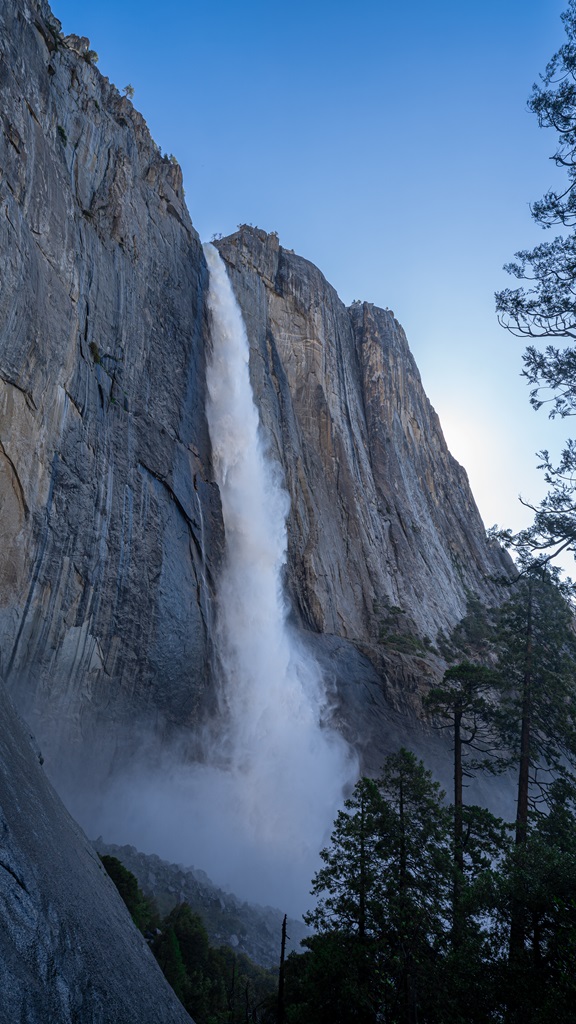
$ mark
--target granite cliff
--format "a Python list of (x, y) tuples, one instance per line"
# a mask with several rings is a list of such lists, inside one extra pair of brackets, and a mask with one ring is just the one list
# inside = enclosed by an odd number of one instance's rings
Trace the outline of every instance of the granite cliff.
[(86, 751), (100, 722), (104, 760), (112, 761), (118, 736), (139, 706), (143, 721), (193, 723), (207, 687), (210, 578), (220, 544), (219, 499), (210, 481), (209, 449), (204, 416), (203, 370), (206, 327), (203, 296), (207, 277), (200, 244), (184, 205), (180, 169), (160, 154), (141, 117), (86, 58), (87, 40), (61, 39), (46, 5), (3, 5), (1, 43), (2, 130), (0, 246), (2, 250), (0, 412), (3, 543), (0, 558), (0, 627), (2, 671), (18, 703), (34, 723), (50, 761), (64, 745)]
[(171, 990), (140, 933), (136, 930), (124, 905), (91, 846), (49, 785), (30, 743), (29, 735), (18, 717), (4, 689), (0, 686), (0, 943), (0, 1021), (4, 1024), (165, 1024), (185, 1024), (191, 1020)]
[(468, 594), (475, 594), (488, 604), (497, 599), (493, 578), (509, 571), (509, 560), (498, 546), (488, 541), (463, 468), (449, 454), (437, 416), (427, 399), (403, 330), (391, 312), (359, 301), (347, 309), (316, 267), (280, 246), (276, 235), (243, 226), (237, 234), (215, 243), (226, 262), (243, 312), (252, 346), (251, 371), (262, 417), (276, 459), (281, 463), (291, 499), (289, 526), (289, 588), (296, 617), (317, 652), (347, 694), (342, 711), (343, 729), (364, 712), (361, 687), (355, 696), (349, 680), (362, 677), (367, 661), (374, 671), (364, 675), (397, 711), (416, 710), (427, 683), (440, 669), (436, 643), (440, 632), (448, 633), (466, 612)]
[[(0, 556), (0, 668), (18, 705), (39, 735), (50, 770), (63, 776), (72, 762), (93, 773), (89, 752), (96, 749), (102, 771), (137, 744), (134, 725), (163, 734), (175, 727), (191, 730), (211, 702), (211, 633), (213, 585), (222, 553), (222, 523), (205, 420), (206, 264), (184, 201), (180, 169), (158, 151), (142, 118), (91, 63), (87, 39), (62, 38), (46, 4), (20, 2), (2, 8), (1, 250), (0, 341), (0, 494), (5, 537)], [(246, 227), (219, 244), (245, 315), (252, 347), (252, 375), (262, 419), (284, 471), (292, 502), (289, 525), (289, 586), (295, 618), (346, 691), (339, 716), (344, 726), (362, 712), (363, 695), (352, 681), (363, 674), (400, 710), (418, 703), (418, 687), (437, 670), (433, 650), (439, 628), (449, 630), (464, 613), (468, 589), (489, 600), (494, 595), (487, 576), (502, 569), (502, 554), (487, 542), (464, 472), (450, 456), (400, 327), (392, 314), (363, 303), (346, 309), (316, 267), (281, 248), (275, 236)]]
[[(180, 168), (160, 153), (139, 113), (94, 66), (88, 39), (63, 35), (44, 0), (18, 0), (0, 7), (0, 282), (0, 512), (4, 537), (0, 550), (0, 674), (44, 751), (47, 771), (66, 797), (98, 785), (154, 737), (160, 747), (176, 733), (193, 757), (195, 729), (214, 710), (213, 657), (214, 590), (223, 555), (223, 525), (205, 417), (205, 354), (210, 343), (205, 259), (184, 200)], [(365, 767), (377, 766), (394, 730), (407, 739), (416, 728), (421, 695), (444, 666), (436, 642), (464, 616), (468, 594), (495, 601), (491, 577), (509, 568), (501, 551), (487, 541), (464, 471), (450, 456), (400, 325), (391, 313), (362, 302), (346, 308), (316, 267), (281, 247), (276, 235), (247, 226), (217, 243), (244, 314), (251, 346), (251, 378), (265, 431), (291, 497), (287, 582), (294, 624), (318, 656), (335, 690), (335, 721), (362, 754)], [(16, 753), (3, 763), (13, 794), (24, 770)], [(52, 800), (42, 782), (30, 782), (39, 802)], [(95, 868), (87, 866), (85, 880), (91, 887)]]

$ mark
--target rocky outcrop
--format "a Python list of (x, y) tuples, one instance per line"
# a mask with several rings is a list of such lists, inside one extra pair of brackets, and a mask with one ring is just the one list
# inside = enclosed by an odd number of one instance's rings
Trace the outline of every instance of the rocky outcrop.
[(48, 1024), (185, 1024), (191, 1020), (168, 985), (97, 856), (48, 783), (4, 688), (0, 686), (0, 1020), (5, 1024)]

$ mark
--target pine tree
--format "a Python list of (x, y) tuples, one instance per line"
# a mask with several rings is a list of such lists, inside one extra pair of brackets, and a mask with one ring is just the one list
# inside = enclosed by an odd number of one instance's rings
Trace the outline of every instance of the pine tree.
[(495, 919), (500, 926), (502, 936), (513, 931), (518, 908), (522, 910), (522, 945), (510, 953), (504, 976), (505, 986), (506, 1021), (515, 1024), (552, 1024), (560, 1021), (564, 1024), (576, 1024), (576, 977), (573, 966), (576, 953), (576, 817), (574, 813), (574, 787), (565, 779), (559, 779), (548, 788), (546, 812), (536, 811), (525, 840), (520, 846), (514, 844), (500, 874), (500, 890)]
[[(361, 778), (335, 821), (330, 847), (320, 852), (324, 863), (312, 882), (312, 895), (319, 897), (315, 909), (305, 916), (305, 921), (320, 933), (306, 943), (315, 955), (311, 969), (316, 978), (323, 981), (326, 977), (326, 964), (338, 965), (336, 978), (332, 978), (332, 968), (328, 973), (330, 984), (318, 1008), (325, 1007), (327, 1022), (337, 1013), (336, 1019), (368, 1024), (375, 1022), (379, 998), (378, 985), (373, 985), (378, 957), (378, 941), (384, 886), (380, 853), (382, 818), (386, 811), (374, 780)], [(326, 1019), (318, 1015), (319, 1022)]]
[(527, 894), (537, 882), (534, 823), (541, 807), (545, 806), (550, 788), (561, 779), (569, 780), (571, 767), (576, 763), (575, 700), (576, 638), (572, 611), (556, 582), (557, 573), (541, 562), (527, 564), (514, 587), (513, 594), (501, 609), (499, 640), (499, 669), (503, 681), (498, 715), (503, 746), (509, 751), (509, 763), (516, 768), (517, 782), (515, 841), (504, 876), (508, 881), (510, 897), (507, 992), (507, 1021), (516, 1024), (525, 1021), (525, 994), (527, 975), (533, 968), (527, 954), (530, 943), (532, 914)]
[[(362, 778), (342, 813), (338, 815), (329, 848), (321, 853), (325, 864), (313, 880), (312, 893), (319, 898), (315, 909), (305, 918), (319, 933), (306, 942), (313, 956), (308, 966), (309, 978), (322, 962), (346, 962), (348, 966), (340, 984), (334, 978), (330, 998), (323, 1004), (325, 1016), (309, 1010), (309, 1022), (326, 1020), (374, 1022), (384, 1019), (392, 1024), (414, 1024), (422, 1007), (433, 999), (433, 977), (445, 947), (451, 876), (449, 833), (451, 816), (443, 804), (440, 788), (415, 755), (403, 750), (387, 758), (378, 782)], [(351, 1005), (343, 1018), (343, 985)]]
[(391, 989), (389, 1002), (390, 1018), (406, 1024), (414, 1024), (418, 1019), (419, 1007), (433, 1002), (432, 995), (435, 988), (434, 974), (446, 946), (446, 924), (450, 902), (451, 867), (449, 841), (450, 813), (443, 803), (443, 795), (438, 783), (433, 782), (431, 774), (413, 754), (404, 749), (386, 759), (378, 784), (391, 818), (382, 848), (389, 874), (383, 920), (385, 961)]
[(361, 942), (377, 933), (379, 925), (380, 907), (383, 895), (379, 850), (382, 819), (385, 809), (374, 780), (363, 778), (357, 783), (352, 795), (345, 803), (345, 810), (338, 813), (332, 834), (330, 847), (320, 852), (325, 865), (316, 875), (312, 884), (312, 894), (319, 897), (315, 910), (306, 915), (306, 922), (322, 932), (335, 928), (347, 934), (357, 936)]
[(498, 722), (502, 744), (510, 753), (509, 761), (517, 768), (516, 844), (521, 844), (526, 837), (531, 802), (540, 800), (548, 783), (576, 758), (575, 681), (576, 657), (576, 636), (572, 609), (557, 582), (558, 573), (545, 564), (536, 562), (528, 565), (514, 586), (512, 595), (501, 607), (498, 639), (499, 655), (498, 667), (501, 683)]
[[(521, 251), (516, 254), (516, 261), (505, 268), (518, 279), (530, 282), (528, 289), (506, 289), (497, 295), (497, 309), (503, 325), (517, 335), (538, 338), (576, 338), (576, 294), (574, 288), (576, 260), (576, 237), (573, 231), (540, 245), (531, 251)], [(576, 226), (576, 0), (570, 0), (562, 17), (568, 40), (551, 59), (542, 78), (542, 85), (534, 85), (528, 106), (536, 114), (540, 127), (549, 127), (557, 132), (559, 143), (552, 159), (567, 175), (568, 182), (563, 184), (559, 190), (551, 190), (531, 207), (532, 217), (544, 228), (556, 226), (572, 229)], [(574, 374), (576, 366), (572, 349), (561, 353), (552, 346), (543, 353), (534, 347), (528, 348), (525, 358), (527, 375), (536, 389), (533, 395), (534, 405), (539, 405), (538, 388), (542, 384), (556, 391), (555, 408), (560, 415), (572, 410), (574, 405)]]
[(103, 866), (115, 885), (121, 897), (130, 913), (137, 928), (143, 933), (155, 929), (159, 922), (158, 911), (153, 901), (144, 894), (140, 888), (136, 876), (125, 867), (118, 858), (106, 854), (99, 856)]
[(494, 758), (494, 704), (499, 681), (494, 671), (484, 666), (463, 662), (446, 670), (441, 684), (431, 689), (424, 702), (427, 709), (451, 734), (453, 750), (453, 831), (452, 852), (453, 862), (452, 927), (451, 944), (454, 952), (462, 945), (468, 932), (478, 936), (477, 918), (486, 910), (482, 900), (474, 899), (473, 891), (483, 888), (477, 884), (479, 874), (488, 870), (503, 846), (503, 823), (483, 808), (473, 805), (468, 807), (464, 801), (465, 779), (473, 778), (479, 770), (497, 770), (498, 764)]

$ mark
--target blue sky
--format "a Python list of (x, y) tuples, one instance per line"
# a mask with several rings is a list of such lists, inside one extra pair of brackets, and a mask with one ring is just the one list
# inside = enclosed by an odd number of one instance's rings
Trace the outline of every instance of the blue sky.
[(533, 83), (563, 39), (561, 0), (486, 0), (479, 6), (450, 0), (399, 2), (365, 0), (352, 4), (314, 0), (277, 4), (172, 0), (163, 6), (140, 0), (52, 0), (65, 31), (88, 36), (99, 55), (99, 67), (120, 89), (130, 82), (135, 88), (134, 104), (143, 114), (157, 143), (181, 162), (191, 218), (204, 241), (216, 232), (231, 233), (241, 221), (279, 232), (280, 242), (317, 264), (347, 304), (357, 297), (391, 308), (404, 326), (430, 398), (440, 416), (450, 448), (466, 468), (485, 523), (518, 527), (529, 520), (516, 499), (519, 492), (535, 501), (544, 490), (535, 455), (540, 448), (559, 449), (567, 423), (552, 423), (529, 408), (527, 387), (520, 377), (522, 343), (511, 338), (495, 321), (493, 292), (509, 282), (501, 267), (518, 250), (542, 240), (544, 234), (530, 219), (529, 204), (562, 177), (548, 158), (556, 145), (552, 132), (541, 130), (525, 105)]

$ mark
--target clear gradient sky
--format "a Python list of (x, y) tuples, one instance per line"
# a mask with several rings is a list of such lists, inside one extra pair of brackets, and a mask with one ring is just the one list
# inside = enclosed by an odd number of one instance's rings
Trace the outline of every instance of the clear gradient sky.
[(543, 447), (558, 451), (569, 426), (530, 410), (527, 386), (520, 376), (522, 344), (497, 326), (492, 293), (510, 282), (502, 267), (519, 250), (551, 236), (532, 223), (528, 204), (562, 179), (549, 158), (557, 142), (552, 132), (541, 130), (525, 106), (533, 83), (565, 36), (560, 20), (564, 0), (486, 0), (480, 5), (451, 0), (384, 1), (292, 0), (288, 3), (175, 0), (164, 4), (147, 0), (52, 0), (65, 32), (88, 36), (99, 55), (99, 69), (119, 87), (134, 85), (134, 101), (163, 151), (174, 154), (182, 165), (187, 202), (194, 223), (204, 241), (217, 232), (229, 234), (243, 221), (279, 233), (281, 243), (317, 264), (347, 304), (357, 298), (390, 307), (404, 326), (428, 395), (439, 414), (451, 451), (466, 468), (485, 523), (519, 527), (529, 521), (517, 494), (536, 501), (545, 490), (534, 453)]

